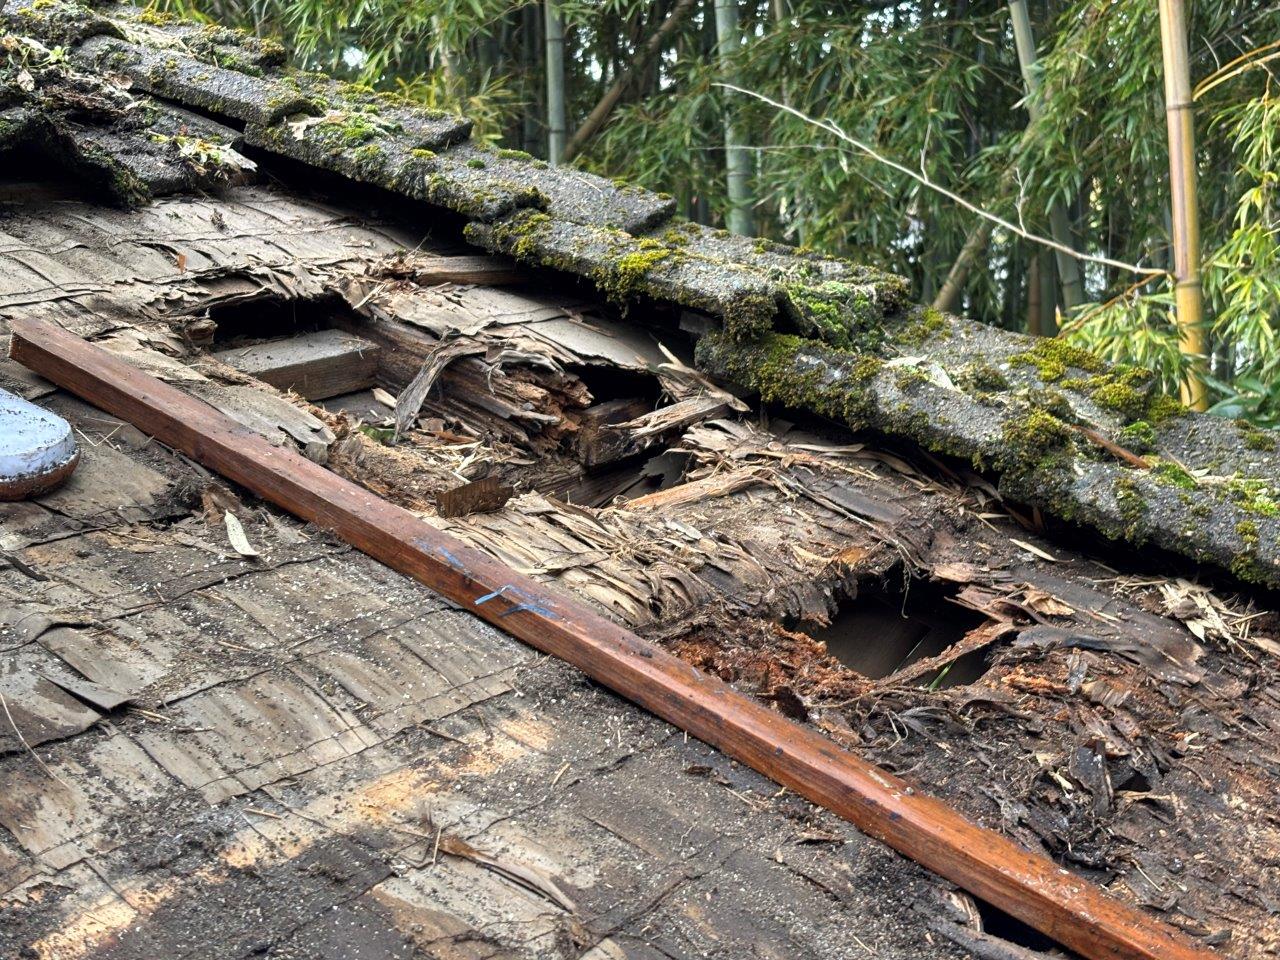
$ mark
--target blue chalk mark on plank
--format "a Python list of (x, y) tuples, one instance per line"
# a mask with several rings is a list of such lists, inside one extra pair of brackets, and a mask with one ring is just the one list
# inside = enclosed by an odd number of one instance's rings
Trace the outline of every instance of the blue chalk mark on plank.
[(442, 558), (454, 569), (465, 574), (467, 571), (466, 567), (461, 560), (454, 555), (451, 551), (444, 547), (437, 547), (437, 551)]
[(478, 606), (488, 602), (500, 596), (505, 596), (509, 599), (519, 601), (498, 616), (503, 617), (523, 611), (535, 613), (549, 619), (560, 620), (560, 616), (548, 607), (538, 598), (527, 593), (511, 584), (507, 584), (492, 592), (475, 600), (474, 604)]

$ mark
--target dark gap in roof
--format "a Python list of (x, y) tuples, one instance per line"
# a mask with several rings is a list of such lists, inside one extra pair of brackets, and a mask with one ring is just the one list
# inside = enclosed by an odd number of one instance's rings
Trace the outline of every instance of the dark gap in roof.
[(659, 385), (656, 378), (648, 374), (611, 367), (584, 366), (571, 366), (571, 372), (580, 378), (590, 391), (596, 403), (626, 400), (636, 398), (645, 402), (650, 410), (658, 404)]
[(337, 327), (335, 314), (348, 308), (337, 296), (317, 299), (286, 299), (274, 296), (264, 296), (215, 306), (208, 311), (209, 317), (216, 325), (213, 335), (212, 346), (214, 350), (230, 347), (237, 347), (266, 340), (295, 336), (301, 333)]
[[(225, 113), (207, 109), (189, 99), (182, 101), (154, 95), (154, 99), (160, 103), (204, 118), (222, 126), (233, 129), (238, 132), (243, 132), (247, 124), (242, 120)], [(246, 152), (238, 148), (238, 152)], [(135, 89), (135, 93), (142, 92)]]
[[(1052, 556), (1059, 550), (1092, 558), (1107, 568), (1117, 571), (1142, 571), (1145, 577), (1179, 578), (1220, 587), (1225, 594), (1239, 594), (1243, 586), (1229, 572), (1211, 563), (1198, 563), (1190, 558), (1149, 542), (1138, 543), (1122, 539), (1111, 539), (1091, 527), (1053, 517), (1011, 500), (1005, 505), (1009, 510), (1017, 512), (1037, 534), (1049, 541), (1048, 551)], [(1250, 583), (1247, 587), (1248, 594), (1261, 608), (1280, 604), (1280, 591), (1259, 583)]]
[[(1090, 526), (1056, 518), (1015, 500), (988, 503), (992, 512), (1007, 512), (1018, 525), (1013, 531), (1024, 529), (1051, 542), (1065, 553), (1078, 553), (1118, 570), (1144, 570), (1155, 576), (1179, 577), (1193, 581), (1215, 584), (1232, 593), (1238, 593), (1242, 586), (1226, 571), (1207, 563), (1198, 563), (1187, 557), (1149, 542), (1138, 543), (1111, 538)], [(978, 473), (966, 459), (926, 450), (906, 438), (884, 434), (874, 430), (856, 431), (832, 419), (801, 408), (762, 403), (757, 395), (745, 394), (755, 407), (763, 408), (771, 420), (791, 422), (801, 429), (840, 443), (863, 441), (879, 450), (892, 454), (919, 468), (922, 475), (939, 478), (945, 482), (962, 483), (971, 476), (984, 480), (993, 488), (998, 487), (999, 475), (991, 470)], [(1260, 604), (1280, 604), (1280, 591), (1255, 582), (1248, 585), (1249, 594)], [(1055, 546), (1048, 546), (1048, 552), (1053, 555)]]
[(344, 398), (358, 406), (369, 405), (386, 415), (370, 392), (381, 383), (383, 348), (372, 340), (350, 330), (349, 307), (336, 296), (313, 299), (286, 299), (268, 295), (210, 309), (209, 316), (215, 326), (208, 347), (216, 359), (279, 389), (290, 390), (311, 401), (337, 401), (339, 409)]
[(260, 176), (265, 180), (274, 181), (289, 191), (339, 208), (348, 207), (365, 218), (375, 219), (410, 230), (418, 243), (430, 239), (433, 252), (441, 254), (475, 253), (477, 249), (463, 240), (462, 231), (467, 219), (451, 211), (372, 184), (357, 182), (335, 172), (326, 170), (271, 152), (246, 145), (239, 151), (258, 164)]
[(619, 499), (629, 501), (680, 484), (691, 458), (684, 454), (653, 447), (643, 453), (592, 471), (568, 483), (556, 485), (539, 491), (575, 505), (599, 508), (607, 506)]
[[(1002, 910), (981, 899), (974, 897), (982, 923), (983, 932), (1006, 941), (1014, 946), (1061, 958), (1061, 960), (1079, 960), (1079, 956), (1056, 941)], [(1010, 956), (1016, 955), (1011, 951)]]
[[(393, 414), (384, 395), (380, 401), (373, 388), (380, 387), (394, 396), (408, 383), (437, 342), (418, 328), (393, 320), (371, 322), (336, 295), (305, 299), (266, 295), (213, 306), (200, 344), (220, 360), (277, 388), (293, 391), (335, 413), (344, 412), (382, 430)], [(560, 413), (576, 425), (549, 449), (536, 435), (515, 443), (533, 463), (519, 468), (505, 480), (584, 506), (604, 506), (621, 497), (629, 499), (672, 486), (683, 478), (688, 458), (665, 451), (674, 436), (659, 436), (635, 442), (626, 433), (608, 429), (652, 412), (664, 402), (657, 376), (648, 372), (582, 364), (568, 367), (563, 371), (589, 399), (588, 407), (565, 406)], [(474, 356), (449, 365), (425, 400), (421, 416), (426, 431), (488, 438), (485, 413), (500, 412), (513, 396), (481, 370), (467, 369), (482, 359)], [(490, 377), (511, 377), (516, 371), (508, 366)], [(485, 398), (486, 383), (499, 395)]]
[(79, 200), (116, 206), (117, 199), (103, 171), (86, 169), (58, 150), (56, 144), (44, 142), (44, 138), (39, 137), (18, 144), (6, 150), (0, 150), (0, 187), (16, 201), (28, 203), (43, 199), (56, 200)]
[[(905, 591), (883, 587), (861, 590), (856, 596), (844, 600), (829, 626), (807, 630), (810, 636), (825, 643), (830, 654), (855, 671), (872, 679), (882, 679), (913, 663), (936, 656), (987, 620), (983, 615), (953, 603), (954, 590), (926, 580), (910, 580)], [(925, 687), (948, 687), (971, 683), (981, 677), (989, 667), (990, 647), (958, 658), (950, 665), (923, 677), (919, 682)]]

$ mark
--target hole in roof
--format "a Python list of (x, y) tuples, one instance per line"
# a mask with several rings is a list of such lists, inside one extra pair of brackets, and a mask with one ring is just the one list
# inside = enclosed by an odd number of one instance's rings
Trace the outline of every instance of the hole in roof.
[(41, 203), (70, 200), (84, 200), (114, 205), (117, 201), (104, 172), (72, 163), (62, 152), (34, 142), (21, 142), (5, 150), (0, 150), (0, 202), (34, 206)]
[(343, 313), (349, 313), (342, 301), (335, 297), (318, 299), (261, 297), (215, 306), (210, 309), (208, 315), (215, 325), (212, 342), (214, 350), (250, 345), (274, 339), (288, 338), (323, 329), (333, 329), (339, 326)]
[[(456, 357), (441, 371), (422, 405), (415, 431), (400, 441), (475, 447), (480, 457), (467, 461), (477, 477), (489, 470), (488, 455), (502, 479), (522, 490), (534, 490), (582, 506), (598, 507), (652, 493), (680, 482), (688, 458), (665, 450), (673, 436), (658, 436), (637, 441), (616, 427), (651, 412), (663, 403), (659, 381), (652, 373), (609, 366), (575, 365), (557, 368), (508, 360), (498, 364), (482, 353)], [(291, 390), (334, 413), (344, 413), (360, 421), (368, 435), (391, 442), (394, 412), (388, 401), (407, 387), (440, 342), (422, 329), (388, 318), (369, 320), (335, 296), (307, 300), (263, 296), (211, 307), (207, 324), (196, 325), (202, 346), (218, 359), (279, 389)]]
[[(1064, 960), (1070, 960), (1079, 956), (1068, 950), (1056, 941), (1002, 910), (983, 900), (974, 898), (982, 924), (983, 931), (991, 936), (999, 938), (1017, 947), (1037, 952), (1037, 956), (1042, 956), (1051, 950), (1050, 956), (1060, 957)], [(1018, 955), (1011, 952), (1009, 956)]]
[[(953, 602), (954, 592), (930, 581), (912, 581), (905, 592), (884, 588), (864, 589), (855, 597), (844, 601), (828, 626), (807, 630), (812, 637), (825, 643), (830, 654), (852, 669), (872, 679), (882, 679), (914, 663), (937, 655), (985, 621), (986, 617)], [(940, 670), (930, 671), (917, 682), (924, 687), (939, 688), (973, 683), (988, 670), (990, 647), (962, 656)]]

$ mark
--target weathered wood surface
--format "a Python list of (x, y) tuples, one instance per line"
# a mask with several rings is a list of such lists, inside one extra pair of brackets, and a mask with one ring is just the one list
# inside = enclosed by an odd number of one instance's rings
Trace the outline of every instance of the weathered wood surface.
[(467, 255), (447, 256), (416, 254), (396, 257), (386, 265), (387, 276), (409, 279), (422, 286), (450, 283), (457, 284), (482, 284), (488, 286), (500, 286), (526, 282), (529, 278), (528, 271), (520, 267), (509, 257), (492, 255)]
[(588, 408), (582, 412), (580, 430), (576, 439), (577, 454), (587, 468), (596, 468), (621, 460), (637, 452), (641, 449), (626, 432), (611, 428), (649, 412), (650, 404), (643, 397), (603, 401)]
[(319, 400), (367, 389), (375, 385), (379, 347), (366, 339), (339, 330), (320, 330), (288, 338), (217, 351), (213, 356), (240, 371), (283, 390), (290, 390), (310, 400)]
[(1092, 885), (994, 833), (975, 826), (946, 805), (750, 699), (574, 601), (567, 600), (433, 528), (425, 522), (286, 449), (276, 448), (206, 405), (47, 323), (22, 319), (13, 325), (12, 356), (37, 372), (303, 518), (327, 528), (382, 562), (428, 585), (538, 649), (558, 657), (654, 713), (840, 815), (914, 859), (1089, 958), (1171, 960), (1208, 956), (1163, 924), (1108, 897)]

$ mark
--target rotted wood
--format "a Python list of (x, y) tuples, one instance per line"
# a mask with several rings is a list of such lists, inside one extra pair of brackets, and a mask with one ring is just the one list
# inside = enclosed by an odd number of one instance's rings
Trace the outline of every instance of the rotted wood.
[(499, 255), (472, 255), (438, 256), (416, 255), (387, 265), (384, 270), (384, 276), (410, 279), (422, 286), (447, 283), (498, 286), (517, 284), (528, 280), (528, 273), (508, 257)]
[(850, 822), (942, 876), (1092, 960), (1208, 960), (1213, 954), (1196, 947), (1171, 927), (1111, 897), (1092, 884), (990, 830), (977, 827), (947, 805), (660, 649), (581, 603), (553, 591), (288, 449), (276, 446), (202, 402), (51, 324), (22, 318), (13, 322), (11, 356), (41, 375), (303, 519), (325, 527), (370, 556), (440, 592), (511, 635), (569, 663), (612, 690)]
[(624, 459), (642, 449), (627, 432), (609, 428), (648, 413), (652, 405), (641, 398), (611, 400), (596, 404), (581, 412), (580, 429), (576, 439), (576, 447), (579, 458), (588, 469), (597, 468)]

